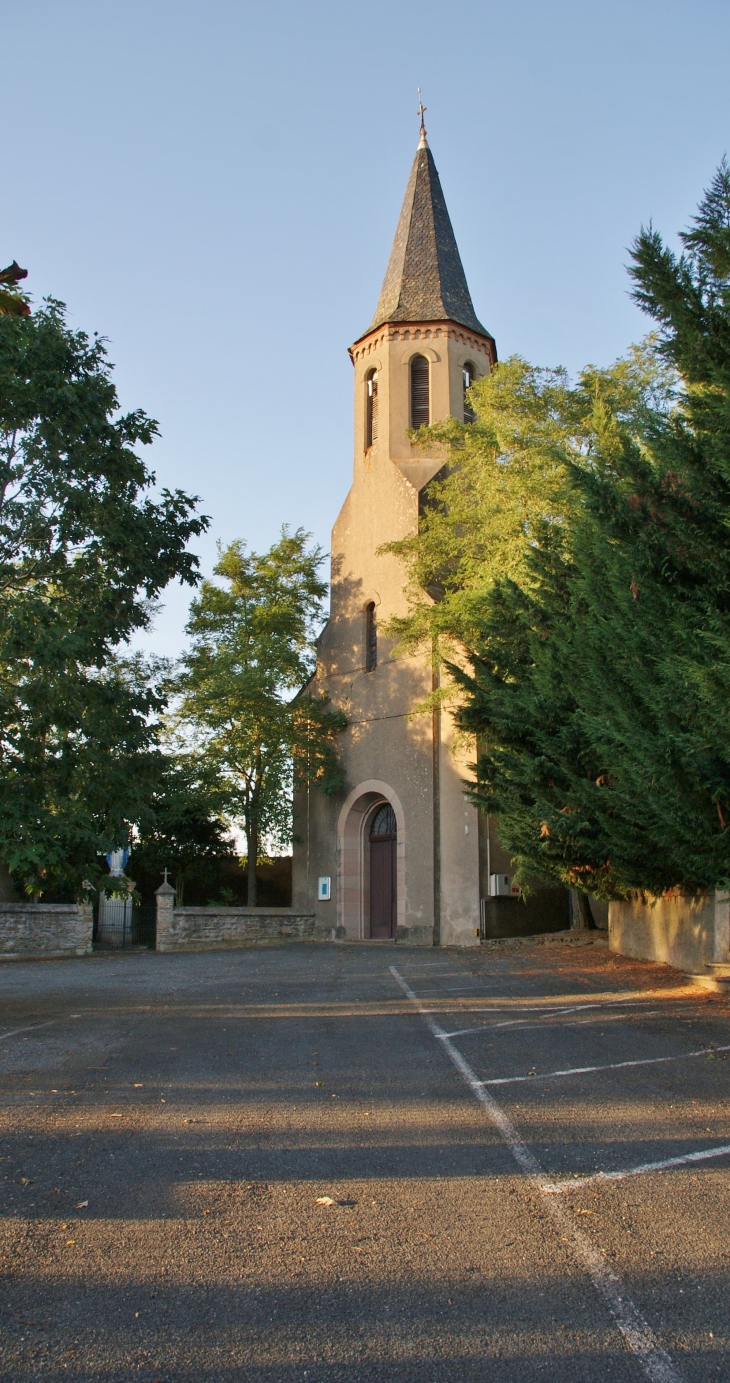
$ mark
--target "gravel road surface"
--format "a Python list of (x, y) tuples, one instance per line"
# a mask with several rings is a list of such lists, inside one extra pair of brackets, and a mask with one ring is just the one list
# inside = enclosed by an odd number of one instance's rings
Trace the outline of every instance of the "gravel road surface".
[(697, 1383), (730, 1378), (728, 1274), (730, 1263), (730, 1001), (687, 987), (676, 971), (612, 958), (604, 948), (551, 943), (456, 953), (377, 945), (293, 945), (201, 954), (122, 953), (69, 961), (6, 964), (0, 970), (1, 1383), (97, 1383), (386, 1383), (591, 1383)]

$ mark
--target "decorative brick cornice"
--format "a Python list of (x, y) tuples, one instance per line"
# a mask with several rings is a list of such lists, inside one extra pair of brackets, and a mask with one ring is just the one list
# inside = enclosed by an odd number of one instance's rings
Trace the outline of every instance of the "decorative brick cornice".
[(483, 336), (456, 324), (448, 322), (414, 323), (400, 324), (388, 323), (362, 338), (349, 348), (349, 354), (354, 364), (376, 352), (387, 343), (445, 340), (449, 339), (467, 346), (471, 350), (486, 356), (491, 368), (496, 362), (496, 347), (492, 338)]

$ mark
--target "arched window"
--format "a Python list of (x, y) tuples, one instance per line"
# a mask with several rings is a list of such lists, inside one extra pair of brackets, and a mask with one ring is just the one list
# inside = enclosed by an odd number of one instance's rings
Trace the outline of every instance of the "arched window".
[(367, 451), (378, 439), (378, 374), (376, 369), (371, 369), (366, 376), (366, 430), (365, 447)]
[(428, 359), (421, 355), (417, 355), (411, 360), (410, 373), (411, 397), (411, 427), (416, 428), (430, 424), (430, 396), (429, 363)]
[(476, 371), (474, 365), (470, 362), (465, 362), (462, 368), (463, 386), (463, 414), (465, 423), (470, 423), (475, 421), (476, 415), (472, 407), (468, 404), (466, 396), (468, 390), (476, 378)]
[(392, 806), (387, 803), (379, 807), (373, 818), (370, 830), (370, 838), (392, 837), (397, 836), (397, 826), (395, 814)]
[(364, 664), (366, 673), (373, 671), (377, 665), (377, 627), (375, 603), (371, 601), (365, 606), (365, 635)]

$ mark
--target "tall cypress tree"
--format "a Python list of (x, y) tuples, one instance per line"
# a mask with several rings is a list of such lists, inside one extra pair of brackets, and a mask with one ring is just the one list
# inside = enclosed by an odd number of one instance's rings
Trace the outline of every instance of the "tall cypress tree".
[(573, 493), (561, 524), (545, 518), (532, 535), (524, 579), (498, 579), (482, 601), (482, 623), (471, 649), (471, 671), (451, 669), (467, 695), (459, 720), (481, 743), (477, 800), (499, 816), (503, 840), (518, 858), (523, 875), (538, 872), (602, 896), (620, 896), (633, 889), (702, 888), (725, 882), (730, 874), (730, 320), (730, 171), (723, 161), (677, 257), (652, 228), (642, 232), (632, 248), (634, 297), (659, 325), (657, 352), (678, 376), (676, 395), (645, 399), (630, 417), (621, 415), (598, 373), (587, 371), (579, 386), (590, 405), (590, 446), (563, 454)]

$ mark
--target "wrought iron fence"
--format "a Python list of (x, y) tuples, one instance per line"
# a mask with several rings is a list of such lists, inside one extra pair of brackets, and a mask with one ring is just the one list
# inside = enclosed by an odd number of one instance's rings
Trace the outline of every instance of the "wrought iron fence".
[(141, 948), (156, 949), (156, 906), (154, 901), (135, 904), (129, 899), (102, 896), (95, 905), (93, 939), (96, 946), (105, 949)]

